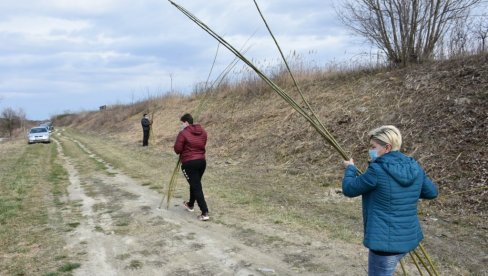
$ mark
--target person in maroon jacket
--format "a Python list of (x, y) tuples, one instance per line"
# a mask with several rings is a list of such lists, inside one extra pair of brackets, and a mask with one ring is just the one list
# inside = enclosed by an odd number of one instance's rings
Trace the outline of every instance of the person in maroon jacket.
[(179, 119), (182, 123), (182, 128), (177, 137), (174, 146), (174, 151), (179, 154), (182, 165), (182, 171), (190, 186), (190, 196), (189, 201), (183, 202), (183, 206), (190, 212), (194, 212), (194, 203), (196, 201), (202, 213), (197, 219), (204, 221), (209, 220), (208, 209), (203, 192), (201, 180), (206, 167), (205, 149), (207, 138), (207, 133), (200, 124), (193, 124), (193, 119), (190, 114), (186, 113)]

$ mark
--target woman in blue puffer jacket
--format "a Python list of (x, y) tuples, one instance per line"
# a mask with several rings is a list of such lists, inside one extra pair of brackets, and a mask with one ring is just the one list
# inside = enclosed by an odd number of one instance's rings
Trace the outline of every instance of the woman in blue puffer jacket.
[(417, 214), (417, 203), (419, 198), (430, 199), (436, 198), (438, 194), (437, 186), (432, 182), (418, 163), (412, 158), (405, 155), (399, 151), (402, 143), (402, 138), (399, 130), (393, 126), (383, 126), (369, 132), (370, 142), (369, 154), (371, 159), (367, 171), (363, 174), (358, 176), (353, 160), (344, 161), (346, 168), (342, 185), (344, 195), (350, 197), (362, 196), (362, 200), (364, 231), (364, 237), (363, 244), (369, 249), (368, 264), (368, 275), (393, 275), (398, 262), (407, 253), (415, 249), (423, 238), (422, 232)]

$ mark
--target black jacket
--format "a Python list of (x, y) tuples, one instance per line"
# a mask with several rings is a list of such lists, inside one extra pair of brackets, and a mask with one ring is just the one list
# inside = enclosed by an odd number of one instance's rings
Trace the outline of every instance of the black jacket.
[(150, 127), (151, 123), (150, 123), (149, 119), (148, 119), (144, 117), (143, 117), (141, 121), (141, 123), (143, 130), (150, 130)]

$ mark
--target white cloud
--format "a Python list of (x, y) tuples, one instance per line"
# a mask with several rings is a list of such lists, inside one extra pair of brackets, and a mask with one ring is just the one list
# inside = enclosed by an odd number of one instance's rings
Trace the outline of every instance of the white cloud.
[(0, 22), (0, 32), (9, 33), (14, 33), (27, 36), (39, 36), (43, 37), (51, 35), (55, 33), (67, 33), (67, 34), (80, 31), (91, 27), (91, 24), (85, 20), (72, 20), (59, 18), (38, 16), (34, 17), (29, 17), (19, 16), (17, 17), (13, 17), (6, 21)]
[(66, 12), (86, 13), (93, 14), (98, 14), (109, 11), (118, 6), (125, 1), (111, 0), (85, 0), (81, 1), (65, 0), (44, 0), (39, 2), (42, 6), (46, 6), (51, 8), (55, 10)]
[(0, 92), (0, 99), (4, 99), (21, 98), (28, 99), (32, 97), (33, 95), (32, 93), (18, 92), (7, 91), (5, 92)]
[[(82, 108), (96, 108), (99, 104), (147, 97), (147, 89), (153, 91), (169, 91), (172, 85), (175, 90), (190, 91), (197, 82), (205, 81), (214, 57), (217, 42), (188, 19), (166, 0), (88, 0), (84, 1), (62, 0), (1, 0), (0, 5), (0, 96), (4, 98), (2, 105), (26, 106), (28, 117), (41, 118), (53, 113), (48, 106), (60, 106), (74, 110)], [(331, 1), (315, 0), (273, 0), (265, 1), (259, 0), (259, 5), (286, 55), (294, 51), (303, 56), (313, 51), (313, 58), (324, 63), (341, 55), (347, 49), (351, 49), (350, 40), (335, 19)], [(252, 1), (202, 0), (178, 0), (177, 2), (194, 14), (240, 50), (246, 44), (249, 48), (245, 56), (258, 63), (279, 62), (278, 52), (263, 23)], [(229, 51), (220, 46), (215, 76), (235, 58)], [(44, 108), (38, 110), (27, 97), (45, 100)], [(174, 80), (171, 85), (170, 74)]]

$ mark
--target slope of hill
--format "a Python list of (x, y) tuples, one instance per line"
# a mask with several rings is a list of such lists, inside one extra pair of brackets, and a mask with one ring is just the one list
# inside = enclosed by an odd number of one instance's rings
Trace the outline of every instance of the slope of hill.
[[(402, 132), (404, 139), (402, 151), (416, 158), (440, 187), (441, 195), (439, 199), (428, 204), (428, 211), (449, 221), (473, 225), (479, 229), (488, 229), (488, 137), (488, 55), (481, 55), (462, 59), (424, 64), (401, 69), (364, 71), (346, 73), (302, 74), (297, 77), (306, 96), (327, 128), (363, 169), (367, 164), (367, 131), (383, 124), (395, 124)], [(179, 117), (186, 112), (194, 112), (204, 100), (203, 111), (197, 121), (205, 126), (209, 134), (208, 157), (211, 162), (237, 164), (258, 170), (277, 169), (284, 173), (307, 177), (319, 185), (339, 187), (343, 171), (341, 157), (309, 126), (307, 122), (262, 82), (255, 80), (249, 80), (233, 85), (223, 85), (214, 91), (198, 93), (190, 96), (168, 95), (127, 106), (113, 106), (103, 111), (58, 116), (54, 121), (57, 126), (64, 125), (133, 143), (140, 143), (142, 136), (140, 121), (143, 111), (154, 115), (154, 136), (151, 140), (156, 151), (171, 152), (174, 139), (179, 128)], [(275, 81), (288, 92), (294, 90), (286, 76), (278, 76)]]

